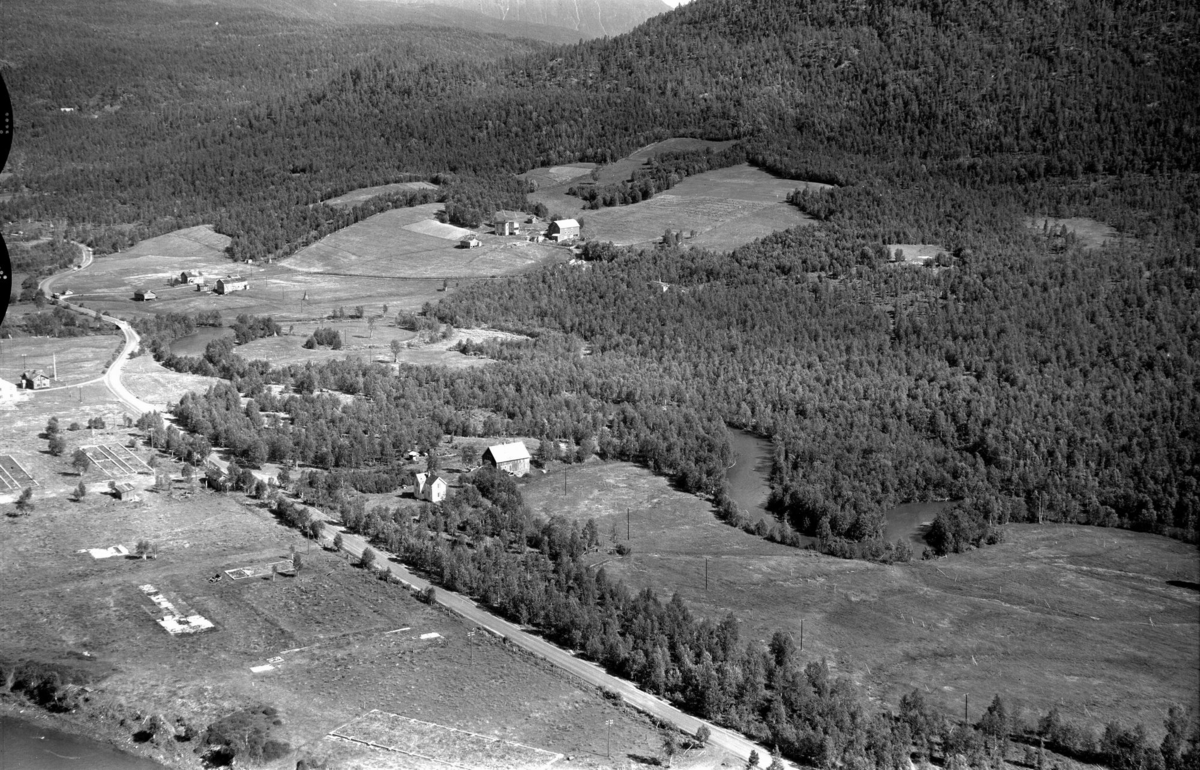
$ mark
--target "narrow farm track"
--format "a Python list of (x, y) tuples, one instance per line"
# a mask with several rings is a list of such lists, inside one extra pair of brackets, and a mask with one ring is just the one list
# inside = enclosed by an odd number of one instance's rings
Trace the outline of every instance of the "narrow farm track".
[[(707, 726), (711, 733), (709, 742), (744, 760), (754, 751), (766, 762), (772, 751), (739, 734), (685, 713), (659, 698), (642, 690), (631, 682), (609, 674), (596, 664), (582, 659), (536, 635), (523, 630), (478, 605), (466, 596), (439, 588), (434, 588), (437, 603), (509, 642), (589, 684), (617, 693), (626, 703), (651, 716), (671, 724), (693, 736), (701, 726)], [(124, 347), (101, 378), (106, 386), (134, 418), (155, 410), (154, 406), (133, 395), (121, 380), (123, 365), (140, 345), (140, 338), (127, 322), (59, 299), (62, 307), (118, 325), (125, 337)], [(386, 568), (395, 579), (415, 590), (424, 590), (430, 583), (414, 574), (401, 564), (394, 555), (379, 551), (386, 559)], [(368, 545), (361, 536), (342, 531), (344, 551), (357, 558)], [(73, 271), (64, 271), (44, 279), (38, 287), (48, 294), (56, 278)], [(93, 256), (89, 248), (79, 245), (84, 255), (82, 269), (92, 264)], [(209, 458), (222, 467), (228, 467), (214, 452)], [(322, 517), (322, 512), (312, 509)], [(795, 767), (785, 762), (787, 768)]]

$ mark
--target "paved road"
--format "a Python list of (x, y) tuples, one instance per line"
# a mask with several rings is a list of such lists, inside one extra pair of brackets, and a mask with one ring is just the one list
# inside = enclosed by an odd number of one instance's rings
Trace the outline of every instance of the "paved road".
[[(518, 646), (589, 683), (619, 693), (626, 702), (646, 713), (671, 723), (693, 736), (701, 725), (707, 725), (711, 733), (710, 742), (745, 761), (752, 751), (756, 751), (764, 768), (770, 761), (771, 751), (741, 735), (684, 713), (663, 700), (640, 689), (629, 681), (613, 676), (592, 662), (576, 657), (571, 653), (494, 615), (463, 595), (435, 587), (435, 596), (437, 603)], [(380, 556), (377, 565), (386, 559), (386, 567), (400, 582), (421, 591), (430, 585), (428, 581), (415, 575), (387, 553), (375, 548)], [(342, 533), (344, 550), (356, 558), (360, 556), (366, 544), (363, 538), (327, 522), (331, 526)], [(785, 767), (792, 768), (792, 764), (784, 762)]]
[[(755, 750), (764, 766), (769, 762), (771, 751), (751, 741), (743, 736), (682, 712), (665, 701), (640, 689), (631, 682), (611, 675), (592, 662), (581, 659), (534, 634), (529, 633), (482, 608), (465, 596), (435, 587), (436, 602), (514, 644), (591, 684), (616, 692), (628, 703), (646, 713), (673, 724), (693, 736), (702, 725), (709, 727), (711, 743), (744, 760)], [(117, 325), (125, 336), (125, 346), (103, 376), (105, 384), (132, 416), (137, 417), (157, 408), (129, 392), (120, 378), (124, 364), (140, 344), (140, 338), (127, 322), (60, 300), (60, 304), (74, 311), (94, 316)], [(386, 566), (395, 578), (418, 591), (430, 586), (428, 581), (415, 575), (384, 551), (379, 554), (387, 560)], [(355, 557), (360, 556), (366, 544), (362, 537), (342, 530), (343, 549)], [(46, 279), (39, 286), (49, 294), (55, 278), (69, 274), (64, 271)], [(92, 263), (91, 249), (81, 245), (84, 255), (82, 270)], [(218, 465), (227, 465), (218, 459)]]

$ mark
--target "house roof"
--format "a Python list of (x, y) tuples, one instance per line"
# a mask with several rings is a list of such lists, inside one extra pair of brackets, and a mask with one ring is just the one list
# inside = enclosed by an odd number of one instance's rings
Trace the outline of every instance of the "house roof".
[(133, 491), (136, 487), (130, 482), (118, 482), (113, 488), (118, 491), (123, 493)]
[(236, 282), (245, 281), (246, 279), (239, 275), (230, 275), (223, 278), (219, 280), (226, 282)]
[(557, 220), (551, 224), (557, 225), (561, 229), (567, 227), (579, 227), (578, 221), (574, 219), (565, 219), (561, 220)]
[(186, 275), (194, 277), (203, 275), (202, 271), (198, 269), (191, 269), (183, 271)]
[(32, 379), (36, 377), (47, 377), (46, 373), (42, 370), (27, 370), (22, 373), (22, 377), (29, 379)]
[(523, 442), (515, 442), (488, 447), (487, 451), (490, 453), (494, 461), (498, 463), (524, 459), (530, 459), (530, 455)]

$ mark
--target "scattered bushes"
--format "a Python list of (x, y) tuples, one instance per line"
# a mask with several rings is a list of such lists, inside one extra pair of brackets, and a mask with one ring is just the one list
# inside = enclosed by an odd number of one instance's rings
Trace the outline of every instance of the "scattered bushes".
[(271, 734), (274, 727), (282, 725), (276, 709), (270, 706), (260, 705), (230, 714), (212, 723), (204, 733), (201, 750), (205, 751), (210, 764), (232, 765), (235, 759), (244, 759), (251, 763), (271, 762), (285, 757), (291, 750), (291, 746), (285, 742), (272, 738)]

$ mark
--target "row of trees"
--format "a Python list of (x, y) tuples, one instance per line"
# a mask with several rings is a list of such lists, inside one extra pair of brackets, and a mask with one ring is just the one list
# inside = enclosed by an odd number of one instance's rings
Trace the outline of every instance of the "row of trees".
[[(337, 473), (306, 472), (298, 488), (306, 503), (337, 511), (348, 528), (428, 574), (446, 588), (466, 593), (516, 621), (539, 629), (548, 637), (702, 717), (738, 730), (758, 741), (777, 746), (783, 756), (815, 767), (856, 766), (903, 769), (912, 755), (948, 766), (983, 766), (1005, 751), (1012, 739), (1108, 765), (1115, 770), (1194, 770), (1200, 755), (1200, 725), (1184, 710), (1172, 708), (1161, 748), (1148, 743), (1144, 727), (1124, 728), (1113, 722), (1100, 739), (1064, 721), (1055, 708), (1035, 725), (1024, 724), (999, 695), (975, 725), (954, 724), (931, 707), (918, 690), (903, 696), (895, 713), (867, 710), (849, 680), (833, 677), (823, 662), (804, 663), (791, 635), (777, 631), (767, 643), (741, 639), (739, 623), (731, 613), (717, 622), (695, 617), (677, 595), (663, 603), (648, 589), (637, 593), (584, 564), (583, 555), (599, 546), (602, 536), (590, 519), (584, 526), (557, 516), (544, 520), (532, 515), (523, 501), (518, 484), (510, 477), (486, 466), (475, 473), (440, 506), (426, 505), (415, 518), (409, 509), (378, 506), (367, 512), (362, 497), (339, 482)], [(282, 495), (273, 503), (278, 516), (308, 532), (314, 517)], [(1027, 751), (1032, 767), (1046, 767), (1041, 749)]]

